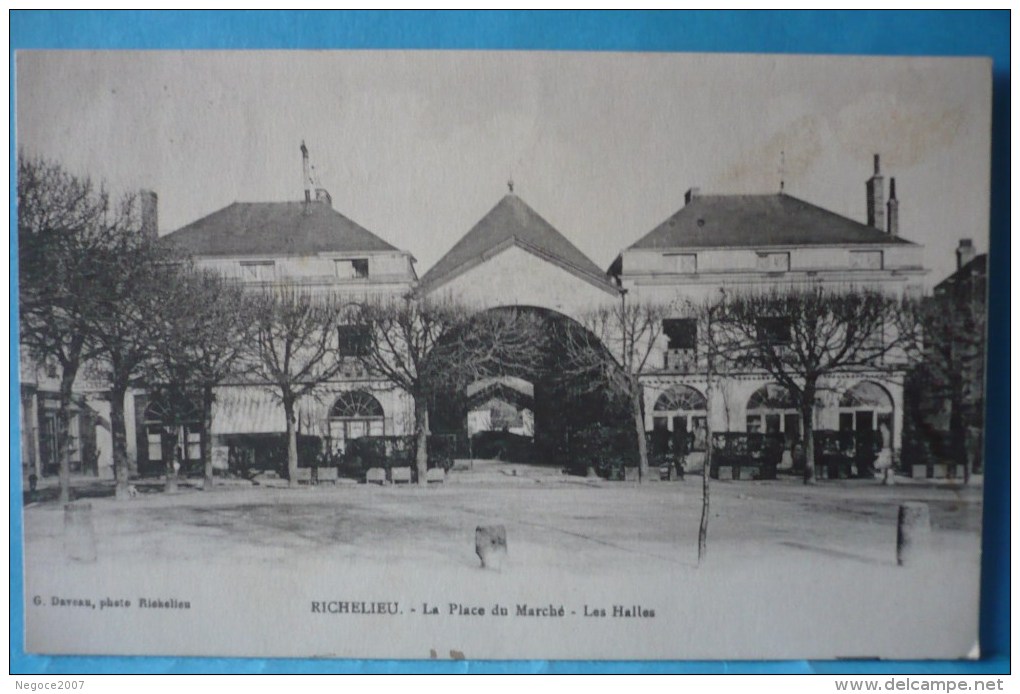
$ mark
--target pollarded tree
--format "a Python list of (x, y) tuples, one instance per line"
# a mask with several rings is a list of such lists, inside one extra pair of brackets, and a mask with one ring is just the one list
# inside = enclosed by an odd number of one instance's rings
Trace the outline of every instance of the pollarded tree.
[(511, 309), (499, 309), (475, 313), (465, 307), (446, 301), (408, 296), (398, 299), (368, 302), (347, 312), (345, 320), (352, 326), (358, 326), (363, 337), (356, 356), (369, 373), (381, 377), (409, 395), (414, 401), (416, 448), (416, 470), (419, 485), (427, 485), (429, 419), (428, 403), (430, 396), (450, 387), (460, 388), (477, 378), (502, 374), (538, 360), (543, 339), (541, 323), (536, 317)]
[(59, 457), (60, 501), (64, 503), (70, 499), (70, 465), (68, 439), (72, 393), (79, 372), (97, 350), (98, 343), (89, 319), (102, 295), (98, 288), (103, 276), (100, 268), (106, 253), (126, 222), (125, 216), (112, 212), (108, 194), (88, 179), (69, 173), (57, 163), (30, 157), (19, 151), (17, 180), (20, 342), (32, 359), (57, 362), (60, 367), (60, 391), (56, 445)]
[[(166, 399), (171, 403), (187, 403), (196, 395), (200, 404), (202, 427), (200, 447), (204, 473), (204, 488), (210, 490), (213, 484), (213, 467), (211, 437), (214, 388), (246, 368), (243, 358), (250, 352), (250, 343), (257, 323), (253, 300), (238, 284), (227, 281), (220, 275), (182, 265), (174, 281), (166, 290), (172, 295), (169, 314), (163, 317), (158, 345), (150, 363), (149, 380), (167, 388), (172, 396)], [(168, 468), (168, 489), (172, 487), (172, 477)]]
[(648, 479), (648, 455), (642, 404), (642, 391), (640, 377), (648, 368), (658, 340), (662, 334), (663, 320), (669, 315), (667, 306), (651, 303), (634, 302), (627, 305), (624, 294), (619, 304), (597, 308), (582, 315), (579, 320), (583, 330), (567, 330), (565, 340), (568, 369), (576, 382), (587, 383), (593, 388), (608, 387), (626, 399), (630, 406), (639, 453), (639, 480)]
[(714, 339), (730, 365), (764, 371), (789, 391), (798, 404), (803, 424), (806, 456), (805, 484), (813, 483), (815, 478), (813, 428), (813, 415), (820, 382), (828, 376), (857, 369), (892, 371), (903, 367), (895, 357), (902, 354), (903, 335), (896, 328), (902, 307), (901, 300), (869, 289), (849, 288), (843, 291), (814, 287), (806, 289), (780, 289), (731, 295), (722, 302), (715, 321)]
[(245, 371), (282, 403), (286, 421), (288, 478), (291, 486), (296, 485), (298, 463), (296, 406), (299, 400), (323, 384), (335, 379), (343, 370), (344, 362), (339, 353), (339, 326), (341, 322), (341, 310), (330, 298), (309, 295), (296, 290), (276, 289), (250, 297), (253, 319), (250, 355), (243, 360)]

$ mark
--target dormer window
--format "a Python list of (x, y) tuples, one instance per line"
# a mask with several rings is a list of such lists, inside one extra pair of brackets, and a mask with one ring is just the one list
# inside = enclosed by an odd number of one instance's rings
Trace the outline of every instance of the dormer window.
[(275, 277), (275, 261), (244, 261), (240, 263), (242, 276), (245, 281), (272, 281)]
[(340, 279), (350, 280), (357, 279), (366, 279), (369, 275), (368, 258), (360, 259), (339, 259), (335, 260), (335, 266), (336, 276)]

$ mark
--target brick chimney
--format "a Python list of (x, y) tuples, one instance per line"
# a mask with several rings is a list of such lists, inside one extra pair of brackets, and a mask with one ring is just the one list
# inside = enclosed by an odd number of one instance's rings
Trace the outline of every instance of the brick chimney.
[(139, 202), (141, 222), (141, 233), (152, 238), (158, 238), (158, 197), (156, 193), (150, 190), (139, 190)]
[(686, 191), (684, 197), (685, 205), (690, 204), (693, 200), (701, 195), (700, 188), (696, 187), (692, 187)]
[(957, 270), (961, 269), (974, 259), (976, 252), (971, 239), (960, 239), (958, 247), (956, 251), (957, 265)]
[(887, 203), (887, 224), (888, 234), (893, 237), (898, 236), (898, 201), (896, 197), (896, 189), (895, 178), (890, 179), (889, 199)]
[(885, 224), (884, 185), (880, 170), (880, 155), (874, 154), (874, 175), (866, 182), (867, 200), (867, 224), (880, 230), (884, 230)]

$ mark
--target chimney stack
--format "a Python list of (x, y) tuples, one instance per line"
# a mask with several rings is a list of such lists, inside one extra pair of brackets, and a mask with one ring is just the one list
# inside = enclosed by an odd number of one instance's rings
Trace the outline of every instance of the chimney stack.
[(310, 203), (312, 199), (312, 185), (308, 150), (303, 140), (301, 146), (303, 173), (304, 194), (306, 203)]
[(156, 193), (150, 190), (140, 190), (139, 195), (141, 226), (141, 233), (153, 239), (158, 238), (158, 197)]
[(880, 230), (885, 228), (885, 211), (883, 178), (880, 172), (880, 155), (874, 154), (874, 175), (866, 182), (867, 198), (867, 224)]
[(684, 198), (685, 202), (685, 205), (690, 204), (693, 200), (701, 195), (700, 188), (696, 187), (692, 187), (686, 191)]
[(971, 239), (960, 239), (958, 247), (956, 251), (957, 263), (957, 270), (961, 269), (974, 259), (976, 252)]
[(888, 234), (893, 237), (898, 236), (898, 201), (896, 197), (895, 177), (890, 179), (889, 199), (887, 203), (887, 222)]

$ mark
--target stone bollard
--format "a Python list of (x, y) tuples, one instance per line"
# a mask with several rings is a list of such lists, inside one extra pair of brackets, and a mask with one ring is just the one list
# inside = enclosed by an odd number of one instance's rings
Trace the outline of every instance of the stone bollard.
[(94, 562), (97, 558), (96, 541), (91, 512), (92, 508), (90, 502), (79, 502), (66, 503), (64, 517), (64, 538), (65, 552), (69, 558), (77, 561), (88, 562)]
[(477, 526), (475, 536), (475, 542), (476, 552), (480, 559), (482, 567), (500, 570), (507, 554), (506, 528), (502, 525), (494, 526)]
[(901, 566), (913, 566), (926, 556), (930, 543), (931, 529), (929, 508), (927, 504), (918, 502), (908, 502), (900, 505), (898, 516), (897, 539), (897, 563)]

